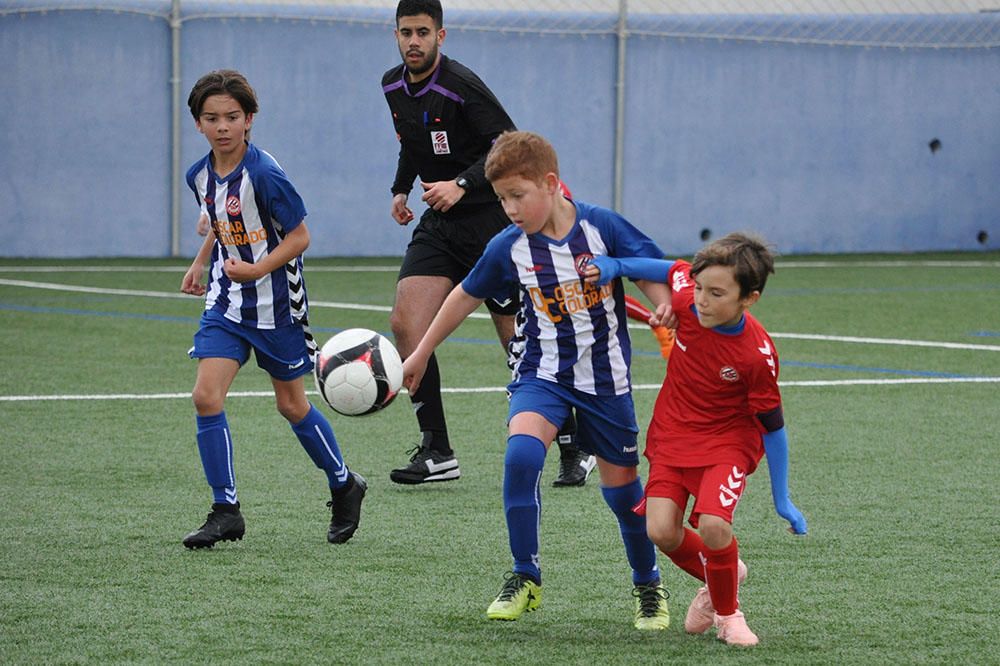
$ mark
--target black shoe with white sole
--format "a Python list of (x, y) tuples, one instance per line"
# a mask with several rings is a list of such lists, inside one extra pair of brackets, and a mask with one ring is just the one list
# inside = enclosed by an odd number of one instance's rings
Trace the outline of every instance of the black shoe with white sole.
[(391, 471), (390, 478), (393, 482), (401, 484), (418, 484), (454, 480), (460, 478), (460, 471), (457, 459), (453, 454), (443, 454), (427, 447), (419, 446), (410, 450), (411, 456), (409, 464)]

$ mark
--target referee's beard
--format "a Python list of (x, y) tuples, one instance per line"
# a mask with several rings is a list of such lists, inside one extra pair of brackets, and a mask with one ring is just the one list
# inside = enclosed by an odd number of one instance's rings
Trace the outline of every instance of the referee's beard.
[(426, 74), (434, 68), (438, 61), (439, 47), (435, 44), (432, 50), (428, 53), (420, 64), (415, 67), (406, 64), (406, 54), (402, 53), (404, 62), (411, 81), (415, 80)]

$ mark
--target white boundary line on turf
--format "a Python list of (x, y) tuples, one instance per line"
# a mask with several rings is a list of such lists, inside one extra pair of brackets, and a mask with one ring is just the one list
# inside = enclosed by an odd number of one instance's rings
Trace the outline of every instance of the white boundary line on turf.
[[(805, 260), (776, 261), (776, 268), (853, 268), (857, 267), (892, 268), (912, 267), (935, 268), (969, 268), (1000, 267), (1000, 261), (972, 260), (865, 260), (845, 261)], [(189, 264), (174, 266), (151, 266), (147, 265), (115, 266), (85, 265), (78, 266), (66, 265), (0, 265), (0, 272), (28, 273), (33, 272), (50, 273), (99, 272), (176, 272), (182, 274), (187, 270)], [(310, 263), (308, 267), (309, 272), (398, 272), (399, 265), (318, 266)]]
[[(836, 342), (925, 347), (932, 348), (1000, 352), (1000, 345), (995, 345), (881, 338), (788, 333), (770, 333), (771, 337)], [(73, 292), (163, 298), (198, 299), (203, 298), (176, 292), (167, 292), (91, 287), (53, 283), (6, 279), (0, 278), (0, 285)], [(315, 300), (310, 302), (310, 306), (338, 309), (378, 312), (392, 312), (390, 306), (347, 303)], [(486, 319), (491, 318), (488, 313), (474, 312), (469, 318)], [(641, 324), (628, 323), (628, 327), (634, 329), (646, 328)]]
[(965, 343), (959, 343), (883, 338), (857, 337), (851, 336), (835, 336), (816, 334), (779, 333), (769, 333), (772, 338), (796, 339), (852, 343), (926, 347), (949, 349), (954, 349), (988, 351), (995, 351), (1000, 352), (1000, 345), (992, 345)]
[[(1000, 377), (960, 377), (958, 378), (912, 378), (888, 379), (824, 380), (796, 380), (779, 382), (780, 388), (797, 387), (871, 386), (927, 384), (966, 384), (970, 383), (983, 384), (1000, 383)], [(59, 401), (153, 400), (176, 399), (190, 399), (190, 392), (177, 393), (71, 395), (36, 395), (0, 396), (0, 402)], [(442, 393), (462, 394), (495, 393), (505, 392), (507, 387), (484, 387), (450, 388), (442, 387)], [(257, 397), (273, 397), (273, 391), (232, 391), (226, 397), (238, 398)], [(659, 390), (662, 384), (635, 384), (632, 390)], [(306, 391), (310, 395), (319, 395), (314, 391)]]
[(861, 260), (845, 262), (827, 261), (820, 260), (812, 261), (806, 260), (794, 261), (776, 262), (775, 269), (792, 268), (832, 268), (845, 267), (852, 268), (861, 267), (884, 268), (918, 267), (929, 268), (1000, 267), (1000, 262), (996, 261), (972, 260), (968, 261), (956, 260), (915, 260), (911, 261), (903, 260)]
[[(48, 283), (17, 280), (0, 279), (0, 285), (72, 292), (162, 298), (203, 300), (203, 297), (190, 295), (179, 292), (166, 292), (108, 288), (87, 287), (54, 283)], [(385, 312), (391, 312), (391, 306), (385, 306), (344, 303), (323, 301), (310, 301), (311, 306), (340, 309)], [(489, 317), (484, 313), (481, 317)]]
[[(4, 273), (8, 272), (27, 273), (35, 272), (44, 273), (108, 273), (119, 272), (176, 273), (183, 276), (189, 266), (106, 266), (32, 266), (28, 265), (16, 266), (6, 266), (0, 265), (0, 272)], [(398, 272), (400, 266), (378, 265), (359, 265), (355, 266), (309, 266), (308, 272)]]

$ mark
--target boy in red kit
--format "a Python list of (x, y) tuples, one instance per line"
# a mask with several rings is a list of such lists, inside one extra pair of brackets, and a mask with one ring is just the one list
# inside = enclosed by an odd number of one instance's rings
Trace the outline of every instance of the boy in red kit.
[[(743, 234), (731, 234), (699, 250), (692, 263), (595, 257), (588, 278), (599, 285), (618, 276), (667, 282), (672, 288), (672, 312), (661, 306), (650, 322), (655, 325), (676, 317), (675, 350), (649, 426), (645, 455), (651, 462), (644, 506), (650, 539), (680, 568), (707, 584), (695, 595), (684, 623), (688, 633), (702, 633), (714, 625), (719, 639), (731, 645), (752, 646), (759, 642), (739, 609), (738, 586), (747, 575), (732, 528), (733, 513), (752, 473), (767, 450), (775, 507), (789, 522), (792, 533), (805, 534), (806, 521), (787, 495), (787, 441), (777, 380), (779, 368), (775, 346), (764, 328), (748, 311), (763, 291), (768, 275), (774, 272), (772, 254), (761, 241)], [(685, 511), (690, 496), (696, 498), (688, 521), (697, 532), (682, 525)]]

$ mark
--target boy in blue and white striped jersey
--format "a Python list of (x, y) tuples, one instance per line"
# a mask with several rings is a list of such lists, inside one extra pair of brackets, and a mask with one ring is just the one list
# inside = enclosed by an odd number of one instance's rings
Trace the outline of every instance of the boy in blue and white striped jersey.
[[(332, 516), (327, 537), (331, 543), (345, 543), (359, 526), (361, 504), (367, 488), (364, 478), (348, 470), (328, 420), (307, 400), (303, 377), (312, 371), (316, 346), (309, 331), (302, 257), (311, 240), (304, 221), (306, 211), (301, 198), (273, 157), (249, 142), (249, 134), (258, 105), (254, 90), (239, 72), (219, 69), (200, 78), (187, 99), (197, 127), (210, 143), (211, 152), (190, 168), (186, 179), (212, 229), (182, 281), (181, 292), (206, 297), (205, 309), (189, 355), (198, 360), (197, 378), (192, 395), (197, 414), (197, 443), (205, 475), (213, 493), (212, 509), (205, 523), (182, 540), (187, 548), (211, 547), (220, 540), (241, 540), (246, 528), (236, 493), (231, 435), (223, 404), (236, 374), (253, 351), (258, 365), (270, 375), (278, 408), (314, 463), (326, 473), (331, 491)], [(201, 284), (205, 264), (211, 258), (208, 286)]]
[[(646, 534), (644, 521), (631, 510), (644, 496), (638, 473), (637, 428), (631, 394), (629, 365), (631, 354), (623, 287), (619, 279), (599, 289), (583, 280), (583, 270), (594, 256), (663, 258), (663, 253), (652, 241), (614, 211), (568, 199), (561, 193), (557, 156), (550, 143), (536, 134), (518, 131), (501, 134), (486, 159), (486, 174), (513, 224), (494, 236), (468, 276), (452, 291), (413, 354), (404, 362), (404, 383), (413, 391), (419, 386), (427, 361), (437, 346), (485, 299), (518, 290), (525, 347), (514, 369), (509, 410), (503, 497), (511, 551), (514, 559), (513, 570), (487, 612), (490, 619), (515, 620), (540, 605), (541, 573), (539, 562), (540, 476), (549, 444), (572, 408), (579, 422), (579, 448), (597, 456), (603, 496), (619, 522), (637, 600), (634, 624), (638, 629), (664, 629), (668, 626), (667, 594), (660, 581), (655, 549)], [(637, 285), (656, 307), (671, 300), (666, 284), (638, 281)]]

